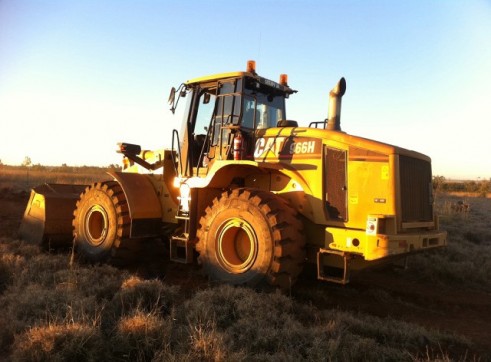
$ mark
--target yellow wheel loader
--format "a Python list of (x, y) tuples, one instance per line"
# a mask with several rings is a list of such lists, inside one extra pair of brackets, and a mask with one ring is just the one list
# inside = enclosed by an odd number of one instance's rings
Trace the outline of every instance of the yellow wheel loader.
[(446, 245), (446, 232), (440, 230), (433, 206), (431, 159), (425, 155), (391, 145), (347, 134), (340, 127), (341, 100), (347, 84), (343, 77), (330, 92), (328, 119), (312, 122), (307, 128), (286, 117), (285, 101), (297, 91), (290, 88), (286, 75), (281, 75), (278, 83), (256, 74), (255, 61), (249, 61), (246, 71), (219, 74), (190, 80), (171, 90), (169, 100), (173, 113), (182, 97), (186, 100), (182, 131), (173, 130), (171, 150), (147, 151), (136, 145), (125, 143), (119, 145), (123, 158), (123, 172), (109, 172), (111, 180), (87, 186), (45, 185), (33, 189), (20, 230), (22, 238), (40, 245), (49, 245), (62, 240), (73, 242), (79, 255), (93, 263), (131, 257), (135, 248), (149, 238), (161, 238), (168, 241), (170, 260), (186, 263), (198, 262), (212, 279), (229, 283), (251, 285), (266, 284), (285, 289), (294, 283), (306, 263), (317, 265), (317, 279), (345, 284), (349, 281), (350, 271), (393, 260), (416, 252)]

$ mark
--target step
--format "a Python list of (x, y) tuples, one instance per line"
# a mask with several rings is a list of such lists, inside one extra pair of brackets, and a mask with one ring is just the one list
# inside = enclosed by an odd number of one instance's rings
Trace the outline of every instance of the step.
[(173, 261), (186, 264), (190, 264), (194, 262), (194, 247), (193, 243), (189, 239), (188, 234), (182, 234), (180, 235), (176, 235), (171, 237), (170, 242), (170, 260)]
[[(351, 255), (347, 253), (339, 251), (321, 248), (317, 253), (317, 279), (324, 281), (332, 282), (345, 285), (345, 284), (349, 283), (350, 273), (350, 263)], [(338, 260), (338, 264), (341, 264), (340, 267), (330, 266), (324, 264), (324, 257), (327, 256), (333, 258), (339, 258), (342, 260)]]

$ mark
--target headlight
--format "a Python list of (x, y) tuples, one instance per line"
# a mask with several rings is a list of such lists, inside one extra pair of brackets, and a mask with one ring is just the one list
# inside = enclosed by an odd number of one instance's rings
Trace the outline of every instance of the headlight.
[(184, 183), (180, 185), (180, 198), (179, 196), (180, 204), (180, 211), (184, 214), (188, 214), (189, 212), (189, 206), (191, 198), (191, 193), (189, 185), (185, 183)]

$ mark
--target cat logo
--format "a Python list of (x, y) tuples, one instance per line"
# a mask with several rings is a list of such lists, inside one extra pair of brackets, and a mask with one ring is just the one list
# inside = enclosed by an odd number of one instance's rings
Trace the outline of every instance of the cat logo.
[(282, 137), (270, 137), (266, 138), (260, 138), (256, 141), (254, 157), (258, 161), (270, 159), (291, 159), (292, 157), (299, 158), (309, 158), (316, 155), (320, 156), (321, 143), (318, 139), (304, 138)]

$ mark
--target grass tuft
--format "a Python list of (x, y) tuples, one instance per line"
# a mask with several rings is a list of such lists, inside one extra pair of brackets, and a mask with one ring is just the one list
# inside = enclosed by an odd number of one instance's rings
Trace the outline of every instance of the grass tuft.
[(150, 361), (159, 350), (162, 350), (169, 341), (172, 325), (165, 320), (157, 311), (151, 313), (147, 313), (141, 310), (136, 310), (130, 315), (121, 317), (118, 322), (112, 337), (110, 341), (111, 355), (113, 359), (129, 360), (136, 361)]
[(60, 324), (49, 324), (30, 328), (23, 333), (17, 336), (13, 346), (12, 361), (96, 361), (104, 359), (104, 342), (97, 327), (93, 325), (74, 323), (62, 323)]

